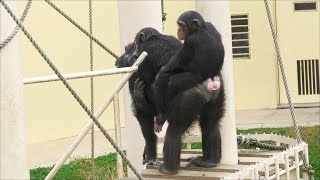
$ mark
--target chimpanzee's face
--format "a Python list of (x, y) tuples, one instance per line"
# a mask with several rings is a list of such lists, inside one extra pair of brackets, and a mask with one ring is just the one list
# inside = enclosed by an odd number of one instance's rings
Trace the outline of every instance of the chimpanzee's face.
[(187, 26), (185, 24), (178, 21), (177, 25), (178, 23), (177, 36), (180, 41), (181, 40), (185, 40), (187, 32)]
[(134, 56), (135, 48), (135, 44), (133, 43), (131, 43), (126, 46), (125, 47), (125, 53), (118, 58), (115, 63), (115, 66), (118, 68), (131, 66), (135, 61), (136, 59)]

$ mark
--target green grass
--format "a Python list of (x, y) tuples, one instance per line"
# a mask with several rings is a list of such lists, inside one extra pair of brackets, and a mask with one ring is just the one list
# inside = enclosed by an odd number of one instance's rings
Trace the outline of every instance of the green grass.
[[(63, 166), (56, 175), (53, 179), (56, 180), (63, 180), (67, 179), (74, 180), (90, 179), (91, 177), (92, 170), (91, 165), (91, 159), (77, 158), (73, 160), (68, 164)], [(115, 179), (117, 178), (116, 155), (115, 153), (110, 153), (110, 154), (102, 156), (95, 158), (95, 178), (98, 179), (105, 179), (103, 180)], [(39, 168), (38, 168), (30, 170), (30, 172), (31, 180), (43, 180), (47, 175), (53, 167), (43, 167)], [(127, 169), (125, 165), (124, 167), (124, 172), (126, 176)]]
[[(315, 126), (311, 127), (300, 127), (300, 131), (302, 139), (309, 144), (309, 152), (310, 164), (314, 167), (315, 171), (315, 179), (320, 179), (320, 126)], [(63, 166), (57, 174), (53, 179), (55, 180), (68, 179), (72, 180), (75, 179), (79, 180), (84, 179), (90, 179), (91, 175), (91, 159), (85, 159), (81, 158), (72, 160), (69, 164)], [(96, 179), (106, 179), (108, 180), (117, 178), (116, 157), (115, 153), (110, 153), (110, 154), (95, 158), (95, 175)], [(257, 133), (275, 133), (295, 138), (295, 134), (293, 128), (263, 128), (244, 130), (237, 130), (237, 133), (247, 134), (248, 133), (252, 134)], [(30, 170), (31, 180), (43, 180), (53, 167), (38, 168)], [(197, 149), (201, 148), (201, 143), (192, 143), (192, 149)], [(126, 176), (127, 171), (126, 166), (124, 170)], [(183, 143), (183, 148), (187, 147)]]

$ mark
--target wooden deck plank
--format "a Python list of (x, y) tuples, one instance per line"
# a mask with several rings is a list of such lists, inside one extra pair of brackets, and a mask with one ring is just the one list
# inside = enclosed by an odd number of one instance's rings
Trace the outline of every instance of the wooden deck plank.
[(230, 175), (231, 173), (212, 172), (196, 171), (192, 171), (180, 170), (178, 174), (174, 175), (169, 175), (160, 173), (157, 169), (147, 169), (142, 171), (142, 176), (146, 178), (151, 178), (164, 179), (162, 178), (169, 179), (174, 179), (193, 180), (212, 180), (219, 179), (226, 176)]
[[(209, 168), (197, 167), (187, 167), (185, 166), (189, 163), (185, 162), (181, 162), (180, 165), (180, 170), (200, 171), (211, 172), (222, 172), (233, 173), (238, 171), (244, 168), (248, 167), (249, 166), (241, 165), (237, 165), (221, 164), (216, 167)], [(147, 165), (147, 169), (157, 169), (152, 165)]]

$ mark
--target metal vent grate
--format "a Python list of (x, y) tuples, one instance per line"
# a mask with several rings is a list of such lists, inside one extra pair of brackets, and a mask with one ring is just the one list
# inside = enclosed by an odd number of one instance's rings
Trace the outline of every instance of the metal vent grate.
[(240, 14), (242, 15), (232, 15), (231, 18), (232, 38), (233, 58), (237, 59), (244, 58), (250, 58), (249, 38), (249, 24), (248, 15), (246, 15)]
[(320, 94), (320, 90), (319, 67), (319, 60), (298, 60), (297, 63), (297, 70), (298, 90), (298, 94), (301, 95), (311, 95)]

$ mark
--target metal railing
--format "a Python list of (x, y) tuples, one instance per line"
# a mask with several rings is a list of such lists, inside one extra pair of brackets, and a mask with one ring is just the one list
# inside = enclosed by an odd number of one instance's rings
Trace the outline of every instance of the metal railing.
[[(130, 78), (135, 71), (137, 71), (139, 65), (143, 62), (147, 55), (147, 53), (143, 52), (136, 61), (135, 64), (131, 67), (114, 69), (93, 71), (85, 72), (81, 72), (68, 74), (64, 74), (65, 79), (75, 79), (93, 77), (109, 75), (124, 73), (126, 73), (119, 82), (113, 90), (110, 95), (107, 96), (100, 107), (94, 115), (98, 120), (103, 113), (107, 108), (113, 100), (114, 106), (114, 112), (115, 132), (116, 142), (117, 146), (121, 148), (121, 134), (120, 117), (119, 96), (119, 92)], [(74, 141), (70, 145), (65, 153), (61, 157), (54, 167), (50, 172), (45, 179), (52, 179), (67, 160), (80, 143), (90, 130), (93, 127), (94, 123), (90, 118), (89, 121), (83, 130), (79, 134)], [(53, 76), (48, 76), (28, 78), (24, 78), (24, 84), (31, 84), (58, 81), (60, 80), (58, 76), (52, 75)], [(123, 168), (121, 156), (117, 153), (117, 167), (118, 177), (123, 177)]]

